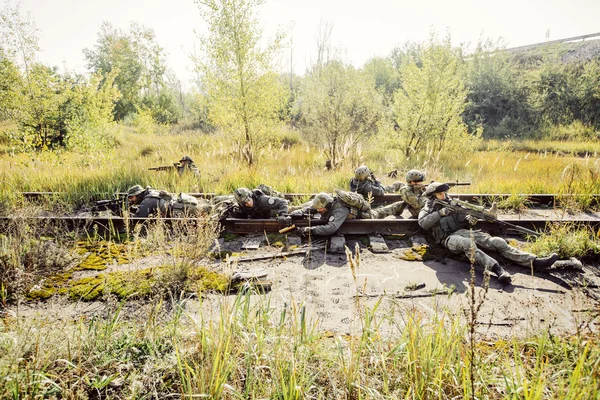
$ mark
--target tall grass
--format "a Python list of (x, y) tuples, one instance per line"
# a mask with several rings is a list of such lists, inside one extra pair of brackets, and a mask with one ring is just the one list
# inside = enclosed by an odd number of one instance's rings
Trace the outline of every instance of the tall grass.
[[(469, 383), (470, 343), (465, 338), (465, 324), (458, 320), (427, 320), (414, 311), (403, 315), (404, 325), (384, 335), (374, 317), (376, 309), (362, 308), (363, 330), (356, 335), (331, 337), (318, 330), (302, 328), (314, 325), (312, 321), (303, 321), (302, 305), (293, 304), (286, 310), (276, 315), (266, 299), (253, 301), (248, 293), (220, 300), (213, 318), (206, 308), (200, 314), (186, 309), (186, 300), (154, 301), (140, 307), (145, 311), (133, 319), (125, 314), (123, 304), (115, 306), (105, 317), (68, 321), (2, 320), (0, 327), (0, 398), (27, 398), (56, 396), (64, 398), (165, 398), (169, 397), (238, 399), (245, 398), (270, 398), (289, 399), (312, 398), (329, 399), (462, 398), (471, 397), (471, 387), (475, 388), (473, 398), (597, 398), (600, 394), (598, 367), (600, 351), (595, 343), (599, 338), (594, 334), (563, 339), (543, 334), (523, 340), (475, 343), (476, 357), (473, 386)], [(392, 315), (380, 315), (384, 321)]]
[[(264, 150), (257, 166), (249, 168), (235, 159), (233, 146), (227, 137), (216, 134), (207, 135), (192, 131), (177, 135), (141, 134), (124, 129), (118, 139), (119, 146), (113, 149), (84, 155), (72, 152), (24, 154), (5, 154), (0, 157), (0, 202), (18, 207), (18, 191), (57, 191), (65, 194), (55, 200), (71, 205), (125, 190), (133, 184), (147, 185), (171, 191), (228, 193), (240, 186), (253, 187), (264, 182), (282, 192), (318, 192), (347, 187), (357, 165), (345, 164), (338, 170), (324, 170), (325, 161), (321, 152), (305, 143), (295, 142), (289, 147), (273, 146)], [(399, 150), (379, 148), (377, 143), (362, 151), (360, 163), (366, 163), (385, 184), (395, 181), (385, 175), (392, 169), (398, 169), (401, 181), (405, 171), (415, 168), (425, 169), (428, 179), (442, 181), (471, 181), (471, 187), (452, 188), (454, 192), (495, 193), (564, 193), (588, 195), (600, 192), (600, 162), (596, 156), (576, 157), (565, 154), (495, 150), (461, 154), (443, 153), (416, 155), (407, 160)], [(189, 155), (194, 159), (202, 174), (200, 178), (162, 171), (147, 171), (149, 167), (172, 164), (184, 155)], [(566, 170), (569, 174), (567, 178), (578, 184), (567, 187), (561, 182)]]

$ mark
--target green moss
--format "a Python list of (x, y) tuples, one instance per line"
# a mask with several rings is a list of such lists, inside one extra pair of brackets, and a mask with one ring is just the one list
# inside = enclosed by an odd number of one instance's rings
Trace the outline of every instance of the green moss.
[(280, 248), (284, 247), (284, 243), (286, 242), (286, 235), (277, 233), (268, 233), (267, 236), (267, 240), (270, 245), (274, 247)]
[(73, 268), (73, 271), (94, 270), (100, 271), (106, 269), (108, 265), (115, 263), (120, 264), (125, 264), (131, 261), (130, 250), (126, 244), (116, 243), (108, 241), (108, 242), (103, 241), (99, 242), (95, 241), (82, 241), (77, 244), (77, 252), (85, 257), (80, 264)]
[(27, 295), (27, 299), (30, 300), (45, 300), (51, 297), (55, 294), (55, 290), (51, 289), (41, 289), (37, 290), (31, 290)]
[(409, 261), (421, 261), (433, 259), (434, 257), (430, 251), (429, 245), (423, 244), (421, 245), (413, 245), (410, 249), (406, 249), (400, 254), (400, 258)]
[(198, 292), (211, 291), (222, 293), (226, 293), (228, 291), (230, 284), (230, 280), (227, 276), (211, 271), (205, 267), (199, 267), (193, 269), (188, 276), (190, 289)]
[(94, 277), (88, 277), (79, 279), (70, 283), (70, 287), (68, 291), (68, 297), (72, 300), (79, 300), (90, 301), (95, 300), (101, 296), (104, 291), (105, 283), (105, 278), (104, 274), (100, 274)]

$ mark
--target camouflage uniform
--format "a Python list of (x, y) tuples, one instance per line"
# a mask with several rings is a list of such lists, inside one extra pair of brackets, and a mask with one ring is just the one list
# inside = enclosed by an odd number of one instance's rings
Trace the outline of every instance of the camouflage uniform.
[(400, 196), (406, 205), (412, 217), (417, 218), (420, 212), (426, 201), (424, 197), (421, 196), (426, 188), (422, 187), (418, 187), (410, 185), (406, 185), (399, 189)]
[(160, 197), (160, 192), (151, 188), (147, 188), (141, 193), (136, 196), (136, 201), (133, 205), (137, 205), (137, 209), (132, 216), (137, 217), (144, 218), (152, 216), (167, 216), (169, 212), (169, 201)]
[(356, 178), (352, 178), (349, 183), (350, 191), (358, 193), (362, 195), (366, 198), (371, 194), (373, 196), (380, 196), (386, 193), (386, 190), (379, 181), (374, 180), (369, 178), (362, 180), (362, 181)]
[(194, 162), (189, 156), (185, 156), (180, 160), (180, 164), (177, 168), (178, 175), (182, 175), (187, 172), (193, 173), (194, 175), (199, 177), (200, 175), (199, 169), (197, 167)]
[(283, 199), (265, 195), (262, 191), (256, 189), (250, 192), (253, 202), (252, 208), (239, 204), (230, 211), (230, 215), (235, 218), (269, 218), (288, 215), (288, 201)]
[[(334, 234), (341, 226), (346, 219), (382, 219), (391, 215), (399, 215), (398, 212), (404, 206), (403, 202), (397, 202), (390, 205), (377, 208), (368, 212), (360, 212), (355, 208), (349, 206), (335, 197), (332, 203), (327, 207), (327, 211), (321, 214), (321, 219), (328, 222), (324, 225), (318, 225), (311, 228), (312, 235), (328, 236)], [(309, 206), (303, 210), (296, 211), (291, 214), (300, 214), (311, 210)]]
[(461, 213), (454, 213), (443, 217), (439, 212), (443, 207), (439, 205), (432, 206), (433, 199), (428, 201), (419, 214), (419, 224), (424, 230), (431, 231), (436, 243), (441, 244), (453, 253), (457, 254), (464, 253), (469, 259), (473, 253), (476, 265), (484, 266), (486, 270), (498, 265), (497, 261), (480, 249), (497, 252), (503, 256), (519, 265), (527, 267), (536, 259), (536, 255), (519, 250), (511, 246), (501, 237), (494, 237), (478, 230), (469, 229), (469, 224), (466, 220), (466, 215)]

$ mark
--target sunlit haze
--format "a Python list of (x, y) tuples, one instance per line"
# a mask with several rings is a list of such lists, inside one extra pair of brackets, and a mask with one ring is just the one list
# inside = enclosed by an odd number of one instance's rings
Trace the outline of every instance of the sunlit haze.
[[(454, 44), (470, 43), (472, 48), (480, 38), (503, 38), (510, 47), (599, 32), (600, 0), (574, 0), (570, 2), (554, 0), (514, 1), (453, 1), (441, 0), (425, 1), (373, 0), (369, 1), (341, 0), (270, 0), (259, 9), (261, 24), (267, 36), (273, 36), (278, 28), (293, 38), (293, 70), (300, 75), (315, 58), (316, 48), (315, 41), (320, 24), (328, 23), (333, 26), (331, 45), (342, 50), (341, 56), (359, 68), (371, 57), (389, 55), (392, 49), (409, 41), (418, 42), (426, 40), (432, 29), (441, 34), (450, 33)], [(106, 0), (100, 1), (78, 0), (22, 0), (22, 10), (30, 12), (41, 33), (40, 47), (42, 51), (39, 57), (42, 62), (67, 70), (86, 71), (83, 49), (94, 47), (102, 21), (108, 21), (116, 27), (126, 29), (134, 21), (154, 30), (158, 42), (167, 52), (168, 64), (182, 81), (189, 82), (194, 71), (190, 57), (198, 43), (197, 34), (206, 33), (206, 26), (200, 16), (197, 5), (191, 0)], [(290, 70), (288, 64), (280, 67)]]

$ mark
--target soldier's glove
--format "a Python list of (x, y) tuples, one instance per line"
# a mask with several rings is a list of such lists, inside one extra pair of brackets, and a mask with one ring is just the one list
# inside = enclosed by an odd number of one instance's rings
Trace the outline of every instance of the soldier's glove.
[(293, 216), (302, 216), (303, 214), (303, 210), (301, 209), (293, 211), (288, 215)]
[(299, 232), (301, 236), (306, 237), (311, 233), (311, 227), (300, 227), (302, 228), (298, 228), (298, 232)]
[(466, 215), (465, 220), (472, 226), (473, 226), (477, 224), (479, 220), (475, 217), (471, 215)]
[(279, 225), (282, 226), (286, 227), (291, 226), (292, 222), (292, 220), (291, 216), (285, 215), (280, 215), (282, 216), (278, 216), (277, 220)]
[(439, 210), (439, 214), (444, 217), (450, 215), (455, 212), (451, 208), (445, 207)]

